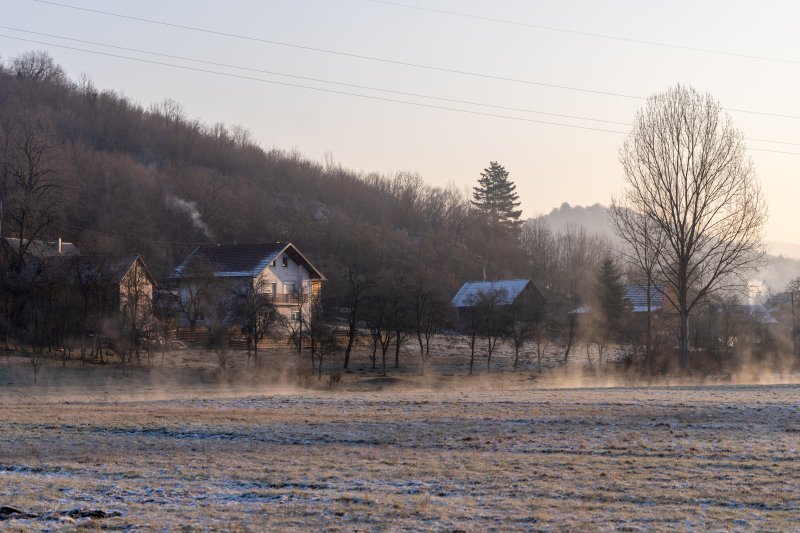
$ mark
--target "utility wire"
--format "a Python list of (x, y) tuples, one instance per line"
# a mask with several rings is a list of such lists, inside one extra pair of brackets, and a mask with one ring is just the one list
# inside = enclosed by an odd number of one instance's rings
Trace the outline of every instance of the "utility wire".
[(80, 232), (89, 232), (93, 233), (118, 239), (136, 242), (145, 242), (160, 245), (177, 247), (196, 246), (198, 245), (209, 244), (208, 242), (175, 242), (152, 240), (128, 236), (82, 227), (64, 224), (64, 227)]
[[(449, 73), (479, 78), (566, 90), (585, 93), (639, 100), (646, 100), (646, 97), (622, 93), (590, 89), (535, 81), (436, 66), (408, 62), (308, 46), (266, 39), (250, 36), (173, 23), (152, 19), (93, 9), (47, 0), (31, 0), (38, 3), (125, 19), (220, 36), (273, 45), (300, 49), (309, 51), (408, 67)], [(800, 116), (733, 108), (723, 108), (727, 111), (800, 120)]]
[[(377, 101), (381, 101), (426, 108), (525, 122), (556, 126), (623, 135), (627, 132), (594, 127), (577, 125), (490, 113), (402, 100), (303, 85), (229, 73), (145, 59), (57, 44), (0, 34), (0, 38), (7, 38), (27, 42), (104, 56), (179, 69), (271, 84), (367, 99)], [(800, 152), (788, 152), (755, 148), (748, 148), (752, 150), (800, 156)]]
[[(502, 106), (480, 102), (435, 96), (417, 93), (393, 90), (355, 84), (333, 81), (317, 78), (294, 75), (260, 69), (198, 59), (138, 49), (79, 39), (53, 34), (39, 32), (1, 25), (0, 28), (88, 44), (181, 60), (273, 75), (363, 89), (375, 91), (436, 100), (457, 103), (514, 111), (596, 122), (627, 126), (631, 126), (630, 122), (613, 121), (601, 119), (521, 108)], [(799, 142), (781, 141), (766, 139), (744, 138), (748, 141), (800, 146)], [(81, 49), (75, 49), (80, 51), (95, 52)], [(217, 73), (223, 75), (227, 74)]]
[(542, 111), (524, 108), (504, 106), (475, 101), (465, 100), (394, 90), (304, 76), (295, 75), (261, 69), (174, 55), (151, 51), (68, 37), (60, 35), (39, 32), (7, 26), (0, 25), (0, 29), (5, 29), (25, 33), (99, 46), (180, 60), (253, 72), (341, 86), (422, 98), (499, 109), (503, 110), (545, 115), (558, 117), (627, 126), (631, 123)]
[(709, 49), (648, 40), (630, 38), (613, 35), (574, 30), (566, 28), (527, 23), (519, 21), (465, 13), (421, 6), (386, 0), (367, 0), (375, 3), (416, 10), (491, 22), (553, 32), (557, 32), (608, 40), (612, 40), (624, 42), (696, 52), (772, 62), (800, 65), (800, 60), (754, 55), (715, 49)]
[(143, 63), (158, 65), (190, 71), (198, 72), (289, 87), (342, 95), (378, 101), (390, 102), (431, 109), (436, 109), (468, 114), (541, 124), (625, 135), (627, 132), (587, 126), (569, 124), (477, 111), (409, 101), (324, 88), (310, 86), (224, 72), (139, 58), (63, 45), (56, 44), (0, 34), (0, 38), (5, 38), (71, 50)]

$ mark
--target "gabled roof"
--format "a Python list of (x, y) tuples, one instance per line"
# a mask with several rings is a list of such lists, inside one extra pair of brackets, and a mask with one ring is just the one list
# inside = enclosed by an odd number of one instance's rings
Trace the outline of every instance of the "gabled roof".
[(137, 255), (121, 258), (111, 258), (95, 255), (65, 255), (60, 256), (50, 256), (37, 258), (27, 266), (26, 271), (29, 277), (34, 277), (46, 275), (55, 282), (66, 284), (76, 284), (85, 283), (89, 280), (102, 283), (109, 282), (120, 283), (136, 261), (140, 261), (145, 274), (154, 286), (156, 282), (142, 259)]
[[(647, 299), (648, 285), (629, 285), (625, 287), (625, 293), (624, 298), (630, 302), (632, 306), (632, 312), (637, 313), (648, 311)], [(664, 286), (649, 285), (650, 299), (650, 311), (658, 311), (662, 309), (664, 305)]]
[(126, 258), (122, 258), (110, 261), (110, 270), (116, 282), (121, 282), (125, 276), (129, 271), (135, 262), (139, 261), (145, 274), (149, 279), (153, 286), (158, 285), (154, 277), (153, 277), (143, 259), (138, 255), (134, 255)]
[(190, 271), (192, 262), (196, 261), (200, 264), (208, 265), (210, 272), (216, 277), (256, 277), (275, 260), (284, 253), (288, 255), (297, 263), (303, 266), (308, 270), (311, 279), (326, 279), (293, 244), (284, 242), (258, 244), (240, 244), (202, 245), (196, 248), (171, 274), (170, 278), (192, 277), (199, 274)]
[(524, 279), (516, 279), (514, 280), (480, 281), (466, 282), (460, 289), (453, 298), (451, 302), (452, 307), (473, 307), (482, 295), (489, 295), (495, 293), (498, 295), (498, 305), (511, 305), (530, 283), (530, 280)]

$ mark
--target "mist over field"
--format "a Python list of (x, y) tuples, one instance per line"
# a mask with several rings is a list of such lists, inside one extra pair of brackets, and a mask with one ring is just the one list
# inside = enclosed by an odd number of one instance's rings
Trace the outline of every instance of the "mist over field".
[[(5, 7), (0, 52), (0, 529), (50, 531), (96, 529), (246, 531), (388, 530), (507, 531), (800, 531), (800, 239), (794, 239), (797, 152), (792, 65), (800, 52), (791, 25), (797, 6), (777, 3), (765, 25), (762, 5), (651, 5), (579, 3), (571, 7), (518, 2), (468, 7), (452, 0), (413, 4), (377, 1), (260, 4), (250, 0), (189, 10), (177, 3), (112, 6), (95, 0), (14, 2)], [(749, 42), (730, 29), (748, 27)]]

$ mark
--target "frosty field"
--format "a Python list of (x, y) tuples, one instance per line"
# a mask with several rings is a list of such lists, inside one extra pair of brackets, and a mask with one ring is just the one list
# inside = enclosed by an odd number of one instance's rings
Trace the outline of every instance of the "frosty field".
[(13, 518), (0, 521), (0, 527), (16, 529), (72, 528), (81, 525), (157, 530), (180, 528), (274, 530), (338, 529), (529, 530), (671, 530), (675, 529), (800, 530), (800, 387), (791, 385), (584, 388), (547, 388), (548, 383), (530, 379), (529, 373), (485, 379), (452, 378), (439, 388), (411, 389), (412, 375), (384, 382), (373, 377), (346, 375), (342, 387), (334, 391), (173, 386), (150, 388), (105, 383), (83, 394), (67, 387), (33, 387), (15, 382), (6, 367), (0, 371), (0, 505), (40, 515), (80, 508), (120, 512), (121, 516), (97, 519)]

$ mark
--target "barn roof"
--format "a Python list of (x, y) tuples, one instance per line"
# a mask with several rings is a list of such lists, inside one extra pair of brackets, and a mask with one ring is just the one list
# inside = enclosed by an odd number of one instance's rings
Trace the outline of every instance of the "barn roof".
[(500, 305), (511, 305), (529, 284), (531, 280), (523, 279), (515, 279), (513, 280), (479, 281), (467, 282), (463, 285), (453, 298), (451, 302), (451, 307), (473, 307), (481, 295), (497, 293)]
[[(647, 301), (648, 285), (629, 285), (625, 287), (625, 293), (624, 298), (628, 300), (632, 306), (632, 312), (636, 313), (648, 311)], [(650, 311), (658, 311), (662, 309), (664, 304), (664, 286), (649, 285), (650, 297)]]
[(285, 242), (256, 244), (212, 244), (198, 246), (173, 272), (170, 278), (191, 277), (198, 274), (190, 272), (192, 262), (197, 261), (201, 264), (206, 264), (215, 277), (256, 277), (285, 251), (296, 263), (304, 266), (309, 271), (311, 279), (324, 279), (324, 277), (293, 244)]

